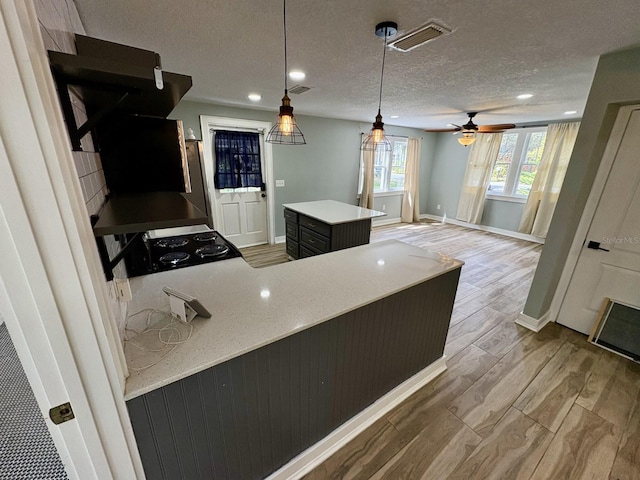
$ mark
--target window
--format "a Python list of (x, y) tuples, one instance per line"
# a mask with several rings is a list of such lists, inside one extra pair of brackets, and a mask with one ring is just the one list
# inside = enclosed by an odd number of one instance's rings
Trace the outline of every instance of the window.
[(250, 132), (216, 130), (214, 137), (215, 165), (214, 182), (216, 189), (233, 189), (253, 187), (260, 188), (263, 182), (261, 168), (260, 145), (259, 134)]
[(406, 157), (407, 151), (407, 138), (387, 136), (391, 144), (392, 148), (391, 152), (376, 152), (374, 163), (374, 193), (378, 193), (399, 191), (403, 191), (404, 187)]
[(541, 128), (530, 128), (503, 134), (501, 145), (493, 168), (489, 186), (487, 190), (487, 195), (494, 196), (512, 197), (526, 199), (533, 183), (542, 155), (546, 138), (546, 127)]

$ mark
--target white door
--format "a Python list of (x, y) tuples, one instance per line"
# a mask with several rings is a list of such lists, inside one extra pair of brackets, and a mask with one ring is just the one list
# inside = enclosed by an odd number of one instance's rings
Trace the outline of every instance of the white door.
[[(243, 247), (274, 242), (271, 225), (273, 225), (273, 199), (269, 196), (272, 186), (272, 154), (271, 145), (264, 141), (264, 137), (271, 124), (267, 122), (263, 122), (230, 118), (201, 116), (201, 127), (203, 134), (203, 145), (205, 156), (205, 173), (212, 211), (214, 228), (237, 247)], [(261, 166), (264, 185), (263, 189), (255, 187), (216, 189), (214, 183), (215, 163), (214, 130), (230, 130), (255, 132), (259, 134), (261, 158)]]
[(215, 202), (219, 212), (216, 228), (222, 235), (236, 246), (241, 247), (253, 245), (264, 244), (268, 242), (266, 193), (255, 187), (245, 187), (241, 188), (215, 189)]
[(558, 322), (568, 327), (586, 334), (590, 333), (605, 296), (634, 306), (640, 306), (640, 106), (621, 111), (606, 149), (600, 173), (606, 174), (610, 165), (610, 170), (596, 208), (595, 212), (558, 316)]

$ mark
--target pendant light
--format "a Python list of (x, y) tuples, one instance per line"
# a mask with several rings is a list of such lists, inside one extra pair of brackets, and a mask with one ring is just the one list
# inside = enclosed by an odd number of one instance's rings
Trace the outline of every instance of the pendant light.
[(476, 141), (476, 132), (473, 130), (463, 130), (462, 132), (462, 136), (458, 138), (458, 142), (462, 145), (466, 147), (472, 144)]
[(382, 121), (381, 110), (381, 104), (383, 84), (385, 57), (387, 46), (387, 38), (396, 35), (397, 31), (397, 23), (388, 21), (376, 25), (375, 34), (379, 37), (384, 37), (383, 54), (381, 76), (380, 81), (378, 113), (370, 133), (363, 141), (361, 145), (361, 150), (368, 151), (380, 151), (389, 152), (392, 150), (390, 142), (384, 133), (384, 125)]
[(287, 70), (287, 48), (286, 25), (286, 0), (283, 0), (283, 14), (284, 36), (284, 66), (285, 88), (281, 106), (275, 123), (266, 136), (266, 142), (277, 144), (290, 145), (301, 145), (306, 144), (304, 136), (296, 124), (296, 120), (293, 114), (293, 108), (290, 103), (290, 99), (288, 95)]

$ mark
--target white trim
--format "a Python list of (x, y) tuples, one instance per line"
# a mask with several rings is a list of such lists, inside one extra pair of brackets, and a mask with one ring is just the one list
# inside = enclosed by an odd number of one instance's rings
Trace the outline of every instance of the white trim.
[(401, 196), (405, 195), (403, 190), (388, 190), (390, 191), (385, 191), (375, 192), (374, 190), (374, 198), (388, 197), (393, 196)]
[(525, 204), (528, 198), (515, 196), (503, 195), (491, 194), (487, 193), (484, 198), (488, 200), (516, 203)]
[(251, 130), (261, 133), (261, 145), (263, 149), (265, 170), (264, 176), (267, 198), (267, 220), (268, 244), (275, 244), (275, 201), (273, 193), (275, 189), (275, 184), (273, 166), (273, 153), (272, 144), (265, 141), (266, 136), (272, 126), (271, 122), (242, 119), (237, 118), (200, 115), (201, 136), (205, 158), (205, 181), (212, 211), (212, 220), (214, 224), (219, 223), (220, 214), (214, 193), (215, 189), (213, 182), (214, 174), (213, 147), (211, 139), (211, 129), (222, 128)]
[(275, 243), (277, 244), (286, 243), (286, 235), (281, 236), (275, 237)]
[(289, 480), (298, 479), (307, 474), (392, 409), (446, 370), (446, 357), (443, 356), (392, 390), (355, 416), (350, 419), (321, 440), (300, 454), (278, 470), (266, 478), (266, 480)]
[(401, 219), (400, 217), (388, 218), (384, 217), (380, 217), (377, 219), (373, 219), (372, 222), (372, 227), (376, 227), (393, 224), (400, 223), (401, 223)]
[[(111, 478), (145, 478), (123, 396), (125, 367), (113, 315), (108, 305), (106, 284), (70, 149), (69, 141), (33, 3), (29, 2), (0, 2), (0, 59), (6, 79), (0, 111), (0, 224), (0, 243), (5, 251), (11, 251), (0, 264), (0, 308), (34, 394), (70, 477), (84, 479)], [(76, 419), (56, 426), (48, 418), (48, 408), (70, 400)]]
[(547, 311), (542, 317), (538, 319), (531, 317), (527, 315), (522, 312), (519, 313), (515, 323), (532, 331), (537, 333), (548, 323), (551, 321), (550, 311)]
[(432, 219), (444, 223), (448, 223), (472, 229), (484, 231), (510, 237), (541, 244), (545, 243), (544, 239), (527, 234), (498, 228), (489, 226), (472, 224), (454, 219), (430, 214), (422, 214), (420, 218)]
[(571, 246), (549, 308), (550, 316), (556, 322), (576, 266), (599, 202), (602, 195), (618, 149), (626, 130), (626, 126), (633, 111), (639, 109), (640, 105), (620, 107), (615, 121), (587, 200)]

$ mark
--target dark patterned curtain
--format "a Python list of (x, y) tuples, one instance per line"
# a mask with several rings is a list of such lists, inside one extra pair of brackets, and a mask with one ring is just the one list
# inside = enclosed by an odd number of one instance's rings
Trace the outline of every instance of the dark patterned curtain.
[(215, 188), (219, 189), (228, 188), (253, 187), (261, 187), (263, 183), (260, 158), (260, 145), (258, 133), (216, 130), (214, 136), (214, 145), (216, 162), (214, 180)]

